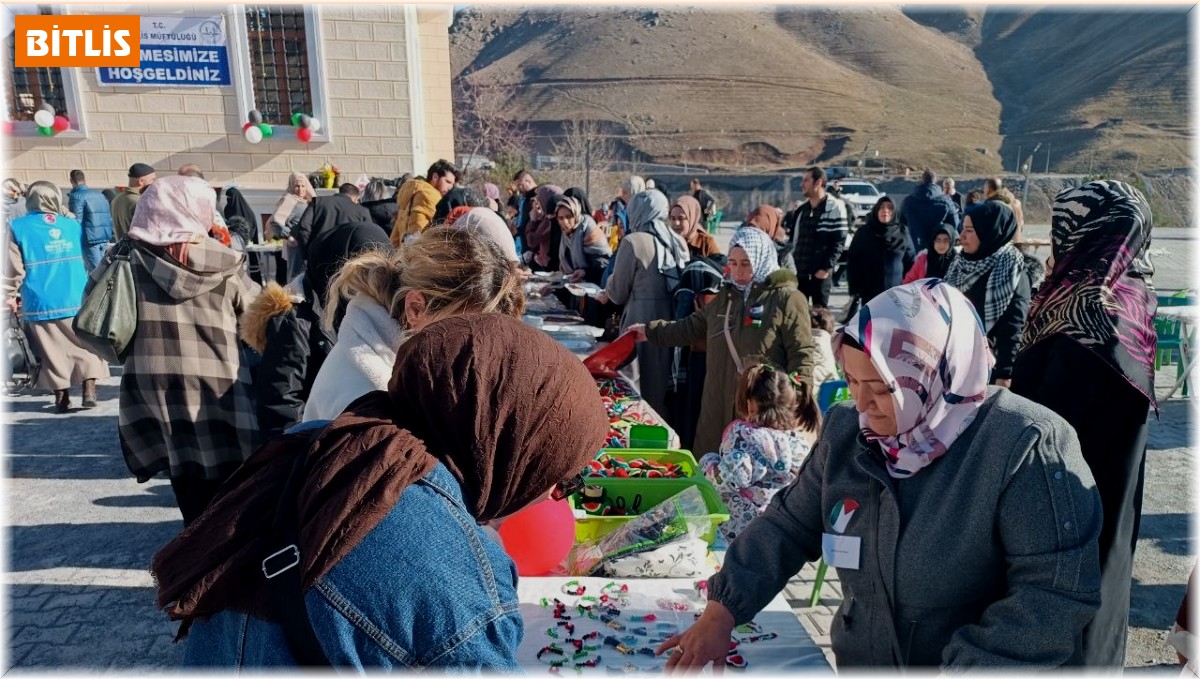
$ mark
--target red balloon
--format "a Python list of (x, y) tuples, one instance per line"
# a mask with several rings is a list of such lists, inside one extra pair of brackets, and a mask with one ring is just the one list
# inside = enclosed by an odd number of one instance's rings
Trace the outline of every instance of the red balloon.
[(251, 122), (247, 122), (243, 125), (242, 129), (243, 133), (250, 127), (256, 125), (256, 123)]
[(11, 136), (13, 131), (13, 125), (12, 121), (6, 120), (3, 123), (3, 134), (7, 136)]
[(64, 116), (56, 116), (52, 127), (57, 132), (62, 132), (68, 130), (70, 127), (70, 121)]
[(297, 137), (300, 141), (308, 143), (312, 139), (313, 133), (311, 129), (305, 128), (298, 128), (297, 131)]
[(575, 536), (575, 526), (573, 513), (567, 501), (545, 500), (528, 507), (504, 520), (498, 531), (501, 537), (505, 550), (514, 561), (520, 576), (538, 576), (547, 574), (564, 561), (574, 542)]

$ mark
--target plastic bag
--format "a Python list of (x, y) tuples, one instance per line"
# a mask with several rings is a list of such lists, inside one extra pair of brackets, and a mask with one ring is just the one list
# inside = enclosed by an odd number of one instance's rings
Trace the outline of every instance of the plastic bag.
[(604, 574), (611, 569), (643, 577), (688, 577), (702, 572), (707, 546), (696, 547), (695, 541), (703, 542), (701, 537), (709, 525), (708, 508), (698, 487), (690, 486), (611, 532), (593, 541), (577, 544), (568, 555), (567, 566), (572, 575)]
[(583, 362), (593, 376), (614, 378), (618, 376), (617, 370), (631, 363), (636, 354), (637, 342), (633, 333), (626, 332), (612, 342), (589, 355)]

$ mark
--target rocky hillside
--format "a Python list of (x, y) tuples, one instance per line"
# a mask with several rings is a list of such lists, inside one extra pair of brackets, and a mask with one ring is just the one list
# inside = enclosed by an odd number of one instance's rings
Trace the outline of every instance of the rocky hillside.
[(890, 168), (933, 166), (958, 173), (1012, 170), (1019, 145), (1025, 155), (1041, 141), (1035, 168), (1043, 171), (1048, 143), (1052, 170), (1069, 171), (1174, 167), (1189, 164), (1187, 17), (1183, 10), (1131, 14), (1105, 11), (1070, 13), (1060, 9), (869, 7), (840, 10), (800, 7), (773, 7), (720, 10), (686, 8), (648, 9), (536, 8), (525, 12), (494, 5), (460, 10), (451, 31), (453, 73), (467, 82), (512, 92), (503, 110), (530, 123), (542, 137), (554, 135), (564, 120), (595, 120), (620, 146), (620, 153), (660, 162), (751, 169), (800, 167), (812, 163), (853, 165), (864, 151)]

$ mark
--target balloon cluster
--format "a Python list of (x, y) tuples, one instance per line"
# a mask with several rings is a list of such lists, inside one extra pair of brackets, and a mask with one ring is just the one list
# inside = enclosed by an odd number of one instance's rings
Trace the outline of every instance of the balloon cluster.
[(311, 141), (313, 134), (321, 129), (321, 124), (319, 120), (311, 116), (301, 112), (294, 112), (291, 117), (292, 125), (297, 128), (296, 136), (299, 141), (306, 142)]
[(57, 115), (54, 108), (49, 102), (44, 102), (34, 115), (34, 121), (40, 134), (44, 136), (52, 136), (57, 133), (65, 131), (70, 128), (70, 121), (66, 116)]
[(248, 121), (243, 126), (243, 133), (244, 137), (250, 144), (259, 144), (263, 139), (272, 137), (275, 129), (269, 124), (263, 122), (262, 114), (257, 110), (251, 110), (248, 114)]

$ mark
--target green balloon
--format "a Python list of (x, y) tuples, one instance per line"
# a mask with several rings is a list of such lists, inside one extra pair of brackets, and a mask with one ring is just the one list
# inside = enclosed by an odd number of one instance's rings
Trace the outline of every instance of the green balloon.
[(300, 112), (294, 112), (291, 117), (291, 122), (293, 126), (298, 126), (300, 117), (304, 114)]
[(52, 127), (40, 127), (39, 125), (38, 130), (39, 134), (46, 136), (51, 136), (55, 133)]
[(273, 136), (273, 128), (271, 125), (264, 123), (259, 123), (258, 126), (262, 133), (264, 138), (268, 138)]

